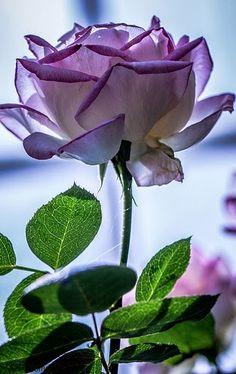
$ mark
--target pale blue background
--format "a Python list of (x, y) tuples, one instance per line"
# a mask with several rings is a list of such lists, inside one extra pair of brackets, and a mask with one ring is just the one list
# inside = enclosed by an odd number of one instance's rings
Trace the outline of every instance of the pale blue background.
[[(15, 59), (28, 53), (23, 36), (28, 33), (39, 35), (54, 43), (58, 37), (71, 27), (74, 21), (86, 25), (93, 22), (120, 21), (144, 26), (148, 26), (152, 15), (156, 14), (162, 19), (162, 24), (177, 39), (184, 34), (189, 34), (192, 39), (203, 35), (207, 39), (214, 62), (214, 71), (204, 94), (206, 96), (226, 91), (236, 92), (236, 51), (235, 44), (236, 28), (235, 24), (236, 0), (158, 0), (135, 1), (131, 0), (109, 0), (97, 1), (98, 7), (91, 11), (88, 6), (89, 1), (43, 0), (0, 0), (0, 27), (1, 42), (0, 75), (0, 102), (14, 102), (18, 99), (14, 89), (14, 73)], [(165, 187), (153, 187), (134, 190), (137, 206), (134, 210), (133, 244), (131, 250), (130, 265), (139, 269), (160, 247), (182, 237), (193, 235), (193, 242), (199, 245), (209, 254), (224, 254), (232, 269), (236, 274), (236, 238), (227, 236), (221, 230), (226, 221), (221, 201), (227, 192), (231, 173), (236, 170), (236, 116), (225, 113), (207, 140), (189, 150), (178, 154), (182, 161), (185, 173), (185, 180), (183, 184), (173, 183)], [(41, 162), (30, 159), (25, 155), (22, 144), (0, 127), (0, 231), (9, 237), (14, 244), (17, 253), (18, 263), (38, 267), (45, 267), (28, 252), (24, 236), (24, 227), (36, 209), (56, 194), (70, 187), (74, 181), (97, 194), (99, 186), (96, 167), (87, 167), (76, 161), (62, 161), (57, 159), (46, 162)], [(115, 261), (119, 251), (119, 240), (121, 194), (111, 170), (104, 186), (98, 196), (102, 201), (105, 215), (103, 227), (96, 240), (90, 247), (88, 252), (77, 263), (92, 261)], [(0, 279), (0, 305), (4, 303), (6, 295), (13, 289), (18, 280), (27, 274), (16, 272)], [(224, 360), (224, 367), (230, 372), (236, 361), (233, 351)]]

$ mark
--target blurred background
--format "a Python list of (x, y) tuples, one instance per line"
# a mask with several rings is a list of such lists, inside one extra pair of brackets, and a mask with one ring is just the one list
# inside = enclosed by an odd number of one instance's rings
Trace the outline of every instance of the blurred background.
[[(0, 103), (17, 102), (17, 97), (14, 86), (15, 59), (28, 54), (27, 45), (23, 37), (27, 34), (39, 35), (53, 44), (76, 22), (84, 26), (100, 22), (123, 22), (148, 27), (153, 13), (161, 18), (162, 25), (177, 39), (185, 33), (193, 39), (203, 35), (207, 40), (214, 63), (214, 70), (203, 97), (226, 91), (236, 92), (236, 50), (235, 46), (236, 28), (235, 18), (236, 0), (178, 0), (149, 0), (143, 1), (127, 0), (22, 0), (18, 2), (14, 0), (0, 0), (1, 23), (0, 30), (2, 43), (0, 65)], [(223, 201), (228, 192), (236, 196), (236, 185), (231, 185), (232, 174), (236, 169), (236, 115), (224, 113), (215, 128), (205, 141), (194, 147), (177, 155), (182, 160), (185, 176), (184, 184), (174, 182), (165, 187), (134, 188), (134, 194), (137, 205), (134, 209), (134, 220), (132, 244), (129, 264), (139, 270), (155, 252), (165, 245), (181, 238), (193, 235), (193, 243), (201, 248), (208, 256), (223, 255), (232, 271), (236, 275), (236, 236), (225, 233), (223, 229), (227, 222)], [(9, 237), (14, 245), (19, 265), (31, 266), (39, 268), (43, 266), (28, 250), (24, 232), (26, 224), (38, 207), (49, 200), (58, 193), (67, 189), (75, 182), (96, 194), (102, 203), (104, 214), (102, 229), (88, 251), (76, 261), (81, 264), (96, 261), (106, 262), (116, 261), (119, 254), (120, 236), (121, 192), (111, 168), (100, 193), (96, 167), (88, 167), (74, 160), (66, 161), (55, 159), (46, 162), (42, 162), (31, 159), (25, 154), (22, 144), (4, 129), (0, 126), (0, 232)], [(17, 283), (26, 273), (15, 271), (0, 279), (0, 308), (4, 305), (6, 299)], [(222, 369), (231, 374), (236, 367), (236, 343), (222, 358)], [(202, 367), (201, 373), (208, 373), (208, 368)]]

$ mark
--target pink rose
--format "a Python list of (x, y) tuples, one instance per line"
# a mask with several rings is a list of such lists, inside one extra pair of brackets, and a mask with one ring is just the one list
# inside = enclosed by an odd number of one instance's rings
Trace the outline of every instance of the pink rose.
[(180, 161), (174, 157), (174, 152), (186, 149), (204, 138), (210, 131), (223, 111), (233, 111), (234, 94), (226, 93), (198, 101), (212, 71), (212, 62), (206, 42), (202, 37), (191, 42), (185, 35), (176, 44), (168, 32), (161, 26), (158, 17), (153, 17), (150, 28), (146, 30), (140, 27), (113, 23), (91, 26), (84, 28), (76, 24), (73, 29), (59, 39), (60, 44), (55, 47), (39, 37), (31, 35), (25, 36), (34, 58), (18, 59), (16, 67), (16, 87), (21, 104), (5, 104), (0, 106), (0, 120), (5, 127), (23, 141), (26, 152), (32, 157), (39, 159), (47, 159), (55, 156), (76, 158), (88, 164), (101, 164), (113, 158), (118, 151), (122, 140), (131, 142), (130, 158), (126, 165), (138, 184), (145, 186), (166, 184), (173, 180), (182, 181), (183, 175)]
[(191, 258), (190, 263), (186, 271), (183, 275), (177, 282), (172, 292), (167, 296), (171, 297), (186, 296), (209, 294), (208, 295), (220, 294), (218, 300), (212, 310), (215, 320), (216, 335), (222, 347), (229, 342), (233, 326), (236, 321), (236, 277), (232, 275), (232, 274), (226, 263), (222, 257), (207, 258), (200, 249), (194, 248), (191, 252)]
[[(177, 282), (174, 288), (168, 296), (169, 297), (174, 297), (200, 295), (206, 294), (211, 295), (220, 293), (218, 300), (212, 310), (215, 320), (215, 331), (220, 350), (225, 349), (232, 340), (232, 334), (235, 327), (236, 317), (236, 279), (231, 273), (223, 258), (219, 257), (211, 258), (207, 258), (200, 249), (194, 248), (191, 252), (191, 258), (190, 263), (186, 271), (183, 275)], [(162, 364), (144, 364), (137, 366), (140, 374), (148, 373), (149, 374), (187, 374), (191, 372), (197, 357), (198, 356), (194, 356), (190, 359), (186, 360), (179, 365), (173, 367)]]

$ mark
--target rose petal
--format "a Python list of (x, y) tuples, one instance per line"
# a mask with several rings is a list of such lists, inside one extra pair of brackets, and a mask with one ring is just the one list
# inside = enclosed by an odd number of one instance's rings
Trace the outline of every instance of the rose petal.
[[(103, 122), (119, 113), (125, 113), (126, 117), (125, 140), (134, 141), (142, 139), (153, 126), (157, 120), (162, 117), (176, 105), (182, 97), (186, 89), (191, 69), (191, 65), (180, 62), (172, 62), (152, 61), (150, 62), (143, 62), (118, 64), (105, 73), (103, 77), (96, 84), (88, 96), (83, 102), (77, 113), (76, 118), (80, 125), (87, 130), (94, 128), (97, 122)], [(160, 88), (166, 87), (164, 91)]]
[(126, 40), (124, 44), (130, 41), (140, 34), (146, 31), (145, 30), (145, 29), (141, 27), (135, 25), (131, 25), (124, 23), (111, 23), (107, 24), (95, 25), (96, 28), (103, 28), (112, 29), (116, 30), (120, 32), (121, 30), (124, 34), (122, 35), (126, 35)]
[(16, 63), (15, 80), (15, 84), (19, 99), (21, 103), (26, 104), (30, 97), (34, 95), (36, 93), (36, 89), (34, 84), (34, 80), (32, 78), (32, 74), (27, 70), (23, 67), (19, 60), (17, 60)]
[(120, 49), (129, 39), (129, 34), (127, 31), (120, 28), (110, 28), (106, 29), (98, 27), (97, 28), (96, 26), (92, 28), (90, 35), (85, 38), (84, 42), (83, 43), (81, 39), (79, 39), (80, 44), (82, 42), (83, 44), (88, 45), (92, 44), (93, 45), (100, 45), (111, 46), (115, 48)]
[(192, 73), (188, 82), (188, 85), (184, 94), (182, 98), (178, 104), (155, 124), (151, 130), (148, 135), (152, 137), (156, 137), (160, 139), (164, 137), (167, 137), (175, 133), (184, 128), (190, 117), (192, 113), (195, 99), (195, 77), (193, 73)]
[(167, 184), (174, 180), (181, 181), (183, 180), (183, 174), (181, 164), (179, 160), (169, 157), (166, 153), (161, 150), (157, 149), (151, 149), (139, 158), (132, 162), (127, 162), (127, 167), (130, 172), (134, 178), (138, 186), (146, 186), (159, 185)]
[[(189, 122), (190, 126), (186, 128), (181, 132), (169, 137), (165, 139), (161, 139), (162, 142), (170, 147), (175, 151), (180, 151), (186, 149), (200, 141), (205, 138), (212, 129), (223, 111), (232, 111), (233, 109), (234, 95), (230, 94), (221, 94), (221, 95), (208, 98), (197, 103), (193, 114)], [(192, 124), (194, 120), (198, 120), (198, 122)]]
[(55, 154), (57, 154), (58, 149), (64, 144), (65, 144), (65, 140), (59, 139), (50, 135), (39, 132), (35, 132), (24, 139), (23, 144), (24, 147), (27, 154), (33, 158), (40, 160), (44, 160), (52, 158)]
[[(75, 138), (83, 134), (85, 131), (79, 126), (74, 117), (82, 101), (94, 85), (93, 77), (83, 73), (67, 70), (63, 68), (58, 68), (48, 65), (43, 65), (30, 61), (23, 60), (23, 64), (25, 68), (30, 69), (31, 81), (37, 91), (37, 95), (34, 99), (36, 104), (40, 100), (43, 112), (47, 114), (50, 119), (59, 126), (69, 139)], [(28, 100), (30, 103), (32, 97)], [(25, 73), (27, 74), (28, 69)], [(24, 81), (22, 83), (23, 86)]]
[[(71, 70), (76, 70), (90, 75), (99, 77), (103, 75), (110, 67), (120, 62), (127, 61), (135, 61), (128, 53), (112, 47), (100, 45), (73, 45), (72, 47), (68, 47), (67, 50), (71, 49), (71, 51), (75, 50), (76, 52), (67, 55), (65, 59), (61, 59), (58, 52), (56, 57), (52, 55), (46, 57), (43, 61), (49, 63), (53, 66), (57, 68), (63, 68)], [(60, 51), (61, 55), (64, 50)]]
[(34, 109), (24, 105), (18, 104), (4, 104), (0, 106), (0, 120), (3, 125), (11, 132), (16, 136), (22, 140), (31, 133), (37, 131), (42, 131), (46, 133), (52, 133), (61, 134), (60, 130), (55, 123), (54, 123), (46, 116), (42, 113)]
[(56, 48), (52, 46), (52, 45), (42, 38), (38, 36), (34, 35), (26, 35), (25, 38), (29, 46), (30, 51), (34, 54), (35, 57), (39, 59), (57, 50), (56, 49)]
[(161, 57), (159, 53), (159, 49), (157, 48), (155, 43), (153, 39), (150, 35), (153, 31), (154, 30), (150, 29), (137, 36), (133, 39), (131, 40), (122, 47), (122, 51), (128, 51), (130, 55), (133, 59), (141, 61), (156, 60), (161, 59)]
[(151, 20), (151, 24), (150, 28), (156, 28), (156, 29), (160, 28), (160, 21), (159, 17), (158, 17), (155, 15), (154, 15)]
[(43, 65), (36, 62), (29, 60), (21, 59), (17, 60), (20, 62), (25, 69), (34, 74), (41, 80), (59, 82), (71, 83), (80, 82), (87, 82), (92, 80), (95, 81), (97, 80), (97, 77), (82, 73), (78, 71), (70, 70), (62, 68), (56, 68), (52, 66), (48, 65)]
[[(72, 82), (78, 82), (77, 85), (80, 86), (80, 82), (93, 81), (95, 78), (84, 73), (72, 71), (64, 69), (57, 69), (57, 67), (41, 65), (33, 61), (21, 60), (17, 60), (15, 82), (20, 101), (24, 104), (33, 108), (44, 114), (54, 122), (59, 124), (58, 117), (54, 114), (60, 109), (56, 109), (63, 104), (68, 105), (68, 101), (71, 101), (71, 97), (73, 98), (72, 102), (75, 102), (78, 95), (78, 91), (79, 87), (75, 88), (76, 84), (68, 83), (67, 85), (67, 81)], [(76, 105), (75, 112), (71, 114), (71, 118), (70, 120), (76, 124), (74, 120), (74, 116), (80, 104), (80, 100)], [(68, 90), (77, 94), (77, 96), (67, 96)], [(41, 86), (48, 87), (47, 92), (49, 96), (44, 93)], [(84, 83), (84, 89), (87, 87), (91, 87), (91, 83)], [(56, 90), (55, 92), (51, 92), (51, 97), (49, 93), (50, 87)], [(51, 81), (46, 82), (40, 81), (39, 78)], [(58, 95), (62, 98), (57, 101), (56, 98)], [(65, 102), (62, 101), (64, 95)], [(50, 82), (54, 80), (56, 81), (54, 83)], [(80, 99), (83, 100), (83, 94)], [(64, 106), (61, 108), (63, 110)]]
[(184, 44), (178, 48), (177, 48), (165, 58), (171, 60), (180, 60), (189, 61), (193, 62), (193, 69), (195, 73), (196, 77), (196, 97), (199, 97), (203, 91), (209, 79), (211, 72), (213, 68), (213, 62), (206, 42), (204, 38), (199, 38), (191, 42)]
[(61, 36), (58, 40), (58, 42), (60, 42), (59, 46), (61, 46), (61, 44), (68, 44), (73, 41), (77, 32), (80, 32), (84, 30), (84, 27), (76, 23), (74, 23), (73, 28)]
[(81, 45), (79, 45), (75, 44), (71, 46), (55, 52), (49, 54), (38, 61), (39, 63), (44, 64), (51, 64), (65, 59), (78, 51), (81, 47)]
[(118, 151), (120, 147), (124, 129), (124, 115), (119, 115), (111, 120), (99, 126), (78, 138), (63, 146), (58, 150), (58, 153), (61, 154), (65, 153), (72, 157), (80, 160), (87, 164), (93, 165), (97, 164), (101, 164), (106, 162), (113, 158)]
[(108, 122), (98, 126), (93, 130), (67, 143), (65, 139), (60, 139), (40, 132), (36, 132), (27, 137), (24, 141), (24, 147), (29, 156), (40, 160), (48, 159), (56, 155), (63, 157), (70, 157), (78, 159), (88, 164), (93, 165), (103, 163), (109, 161), (118, 152), (122, 138), (124, 126), (124, 115), (120, 115)]
[(134, 59), (122, 49), (119, 49), (108, 46), (100, 45), (90, 45), (86, 46), (86, 48), (92, 51), (105, 56), (110, 57), (118, 57), (124, 60), (125, 61), (131, 62), (135, 60)]
[(179, 39), (179, 40), (177, 44), (177, 47), (181, 47), (186, 44), (189, 43), (190, 38), (188, 37), (190, 36), (184, 35)]
[(196, 122), (200, 121), (211, 114), (212, 114), (220, 110), (225, 111), (229, 111), (230, 113), (234, 110), (233, 106), (235, 99), (235, 95), (231, 93), (223, 93), (218, 95), (209, 97), (203, 100), (199, 101), (195, 104), (193, 112), (189, 121), (190, 125)]

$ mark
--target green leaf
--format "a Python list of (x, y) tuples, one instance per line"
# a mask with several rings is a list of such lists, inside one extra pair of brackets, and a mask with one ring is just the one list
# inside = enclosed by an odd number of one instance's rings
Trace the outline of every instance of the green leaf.
[(43, 374), (59, 374), (63, 373), (76, 374), (101, 374), (102, 370), (102, 366), (100, 357), (98, 353), (93, 349), (82, 349), (80, 350), (72, 351), (62, 356), (47, 367), (43, 372)]
[(118, 351), (113, 354), (110, 359), (110, 363), (122, 363), (143, 362), (147, 362), (158, 363), (163, 361), (171, 357), (178, 355), (179, 351), (177, 347), (173, 345), (168, 345), (146, 344), (136, 344), (138, 345), (133, 345)]
[(84, 251), (94, 238), (101, 224), (101, 207), (99, 201), (91, 194), (78, 186), (74, 185), (71, 189), (57, 196), (48, 203), (40, 208), (29, 222), (26, 228), (26, 235), (29, 246), (35, 255), (44, 262), (54, 269), (66, 266)]
[(104, 181), (105, 175), (107, 170), (108, 162), (104, 163), (99, 165), (99, 176), (101, 181), (101, 185), (100, 189), (102, 186)]
[(113, 312), (103, 320), (101, 334), (104, 339), (111, 338), (125, 338), (134, 337), (151, 334), (169, 329), (175, 325), (175, 324), (189, 320), (199, 320), (205, 317), (209, 312), (217, 300), (217, 296), (205, 296), (194, 297), (183, 297), (145, 302), (141, 302), (124, 308), (121, 308)]
[(93, 339), (93, 335), (91, 329), (86, 325), (73, 322), (67, 322), (61, 325), (57, 325), (36, 329), (34, 333), (30, 332), (17, 337), (0, 346), (0, 362), (1, 372), (5, 374), (13, 374), (29, 373), (45, 365), (62, 354), (74, 348), (83, 343)]
[(148, 343), (163, 344), (175, 344), (179, 349), (181, 353), (189, 354), (205, 350), (211, 348), (214, 344), (214, 321), (213, 316), (209, 315), (203, 319), (199, 321), (194, 321), (184, 322), (176, 325), (170, 329), (166, 331), (158, 333), (145, 336), (141, 336), (130, 340), (132, 344)]
[(180, 240), (160, 250), (150, 261), (144, 269), (138, 281), (136, 289), (136, 297), (137, 301), (147, 301), (156, 299), (160, 299), (167, 295), (172, 289), (178, 279), (179, 279), (186, 269), (190, 258), (190, 238), (186, 239)]
[(136, 280), (136, 274), (132, 269), (119, 266), (99, 266), (80, 271), (72, 270), (69, 274), (67, 268), (53, 275), (47, 275), (37, 281), (27, 290), (23, 300), (23, 305), (32, 312), (37, 313), (60, 313), (66, 310), (79, 315), (85, 315), (106, 310), (122, 296), (134, 287)]
[(110, 307), (123, 295), (132, 289), (135, 285), (137, 279), (136, 274), (132, 269), (119, 266), (113, 266), (100, 266), (80, 272), (79, 272), (68, 279), (61, 285), (59, 292), (59, 299), (64, 308), (73, 313), (81, 315), (85, 315), (90, 313), (101, 312), (106, 310)]
[(61, 323), (72, 320), (72, 315), (69, 313), (62, 314), (59, 316), (56, 314), (48, 314), (40, 315), (32, 313), (23, 308), (21, 301), (23, 294), (23, 290), (42, 275), (39, 273), (35, 273), (26, 278), (20, 283), (19, 283), (15, 289), (9, 297), (5, 305), (4, 312), (4, 317), (5, 327), (9, 337), (19, 336), (20, 335), (36, 329), (44, 327), (57, 323)]
[(0, 276), (3, 275), (4, 275), (12, 271), (14, 268), (16, 264), (16, 257), (13, 248), (12, 244), (8, 238), (2, 234), (0, 234)]

